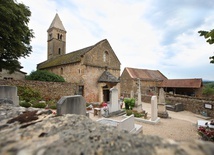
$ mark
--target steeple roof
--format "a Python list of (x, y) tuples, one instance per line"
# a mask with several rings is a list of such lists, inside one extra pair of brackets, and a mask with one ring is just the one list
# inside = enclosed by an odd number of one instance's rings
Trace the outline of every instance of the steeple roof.
[(63, 25), (61, 20), (60, 19), (58, 14), (56, 12), (56, 14), (49, 28), (49, 29), (54, 28), (56, 28), (66, 31)]

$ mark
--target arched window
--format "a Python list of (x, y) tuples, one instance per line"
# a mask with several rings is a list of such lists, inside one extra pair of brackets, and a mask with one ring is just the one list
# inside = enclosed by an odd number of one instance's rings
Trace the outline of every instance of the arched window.
[(52, 39), (52, 33), (50, 33), (49, 36), (49, 40)]
[(58, 33), (57, 35), (57, 39), (60, 39), (60, 34)]
[(107, 62), (108, 58), (108, 51), (105, 51), (103, 55), (103, 61), (106, 62)]
[(58, 49), (58, 53), (60, 56), (61, 52), (61, 48)]
[(60, 36), (60, 40), (62, 40), (62, 33)]

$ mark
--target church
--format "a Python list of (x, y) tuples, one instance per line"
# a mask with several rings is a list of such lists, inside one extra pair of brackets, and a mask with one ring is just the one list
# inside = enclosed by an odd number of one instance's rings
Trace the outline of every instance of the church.
[(88, 47), (83, 48), (72, 52), (66, 53), (66, 31), (60, 19), (58, 14), (56, 14), (50, 26), (47, 31), (48, 35), (47, 40), (47, 60), (36, 65), (38, 70), (47, 70), (63, 77), (65, 80), (67, 82), (75, 84), (74, 90), (75, 94), (81, 95), (85, 98), (86, 102), (105, 102), (109, 101), (110, 96), (109, 96), (111, 87), (114, 87), (118, 89), (118, 92), (120, 92), (120, 85), (119, 81), (120, 73), (120, 62), (107, 39), (102, 40)]

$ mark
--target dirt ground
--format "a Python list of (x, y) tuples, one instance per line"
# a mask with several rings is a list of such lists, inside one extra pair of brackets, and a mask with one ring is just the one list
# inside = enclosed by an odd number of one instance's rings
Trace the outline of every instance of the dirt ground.
[[(187, 111), (183, 111), (179, 112), (168, 111), (169, 117), (170, 118), (161, 118), (159, 123), (157, 124), (149, 124), (141, 122), (135, 121), (136, 124), (139, 124), (143, 126), (143, 131), (139, 134), (148, 135), (156, 135), (160, 137), (168, 139), (172, 139), (176, 141), (189, 141), (196, 140), (200, 138), (198, 134), (197, 133), (197, 121), (200, 120), (205, 120), (205, 119), (201, 117), (201, 118), (197, 115), (193, 113)], [(148, 111), (148, 117), (150, 117), (151, 113), (151, 104), (147, 103), (142, 103), (143, 108), (147, 113)], [(100, 118), (101, 117), (90, 115), (91, 120), (96, 120)], [(120, 117), (115, 117), (110, 119), (115, 119), (119, 120), (123, 119), (122, 116), (118, 116)]]

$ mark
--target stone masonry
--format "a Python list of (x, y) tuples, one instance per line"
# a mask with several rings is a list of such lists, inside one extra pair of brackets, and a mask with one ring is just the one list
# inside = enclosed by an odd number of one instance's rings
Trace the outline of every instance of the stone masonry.
[[(12, 107), (11, 104), (2, 104), (0, 107), (0, 154), (17, 154), (40, 155), (51, 155), (56, 154), (71, 155), (69, 154), (80, 155), (92, 154), (103, 155), (119, 154), (128, 155), (132, 154), (151, 155), (164, 155), (168, 154), (173, 155), (173, 154), (180, 155), (194, 155), (198, 154), (203, 155), (213, 155), (214, 151), (214, 144), (210, 142), (199, 141), (185, 142), (176, 142), (172, 140), (160, 138), (156, 136), (145, 136), (134, 134), (130, 134), (126, 131), (117, 131), (114, 127), (103, 125), (93, 121), (85, 116), (80, 115), (68, 114), (56, 117), (54, 113), (49, 110), (30, 108), (26, 109), (22, 107)], [(29, 119), (25, 119), (23, 118), (31, 118)]]

